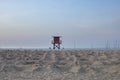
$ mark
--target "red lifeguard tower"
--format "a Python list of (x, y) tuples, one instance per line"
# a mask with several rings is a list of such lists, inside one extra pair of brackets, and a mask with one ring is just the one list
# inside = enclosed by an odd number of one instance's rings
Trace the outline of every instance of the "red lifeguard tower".
[(52, 45), (53, 43), (53, 49), (57, 49), (55, 48), (60, 49), (60, 45), (62, 42), (60, 39), (61, 36), (53, 36)]

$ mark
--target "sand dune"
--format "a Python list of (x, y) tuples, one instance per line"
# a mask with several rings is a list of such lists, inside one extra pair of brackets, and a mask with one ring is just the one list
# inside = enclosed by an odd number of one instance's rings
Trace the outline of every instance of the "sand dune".
[(0, 52), (0, 80), (120, 80), (120, 50), (41, 50), (19, 49), (11, 50), (5, 49), (1, 49)]

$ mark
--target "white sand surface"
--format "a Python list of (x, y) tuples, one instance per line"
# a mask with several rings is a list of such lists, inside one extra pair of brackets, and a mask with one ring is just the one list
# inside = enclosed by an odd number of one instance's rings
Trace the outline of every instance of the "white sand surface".
[(25, 50), (15, 49), (11, 50), (5, 49), (0, 49), (0, 80), (120, 80), (120, 50), (37, 50), (23, 49)]

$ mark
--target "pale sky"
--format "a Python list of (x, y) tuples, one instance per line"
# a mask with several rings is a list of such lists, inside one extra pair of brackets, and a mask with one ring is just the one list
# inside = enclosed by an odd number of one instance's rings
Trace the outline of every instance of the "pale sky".
[(45, 48), (52, 47), (51, 43), (52, 37), (53, 36), (60, 35), (63, 42), (62, 47), (69, 48), (73, 48), (74, 46), (77, 48), (88, 48), (93, 47), (100, 48), (104, 48), (107, 39), (112, 48), (114, 46), (116, 39), (119, 43), (120, 39), (120, 0), (0, 0), (0, 47), (33, 47)]

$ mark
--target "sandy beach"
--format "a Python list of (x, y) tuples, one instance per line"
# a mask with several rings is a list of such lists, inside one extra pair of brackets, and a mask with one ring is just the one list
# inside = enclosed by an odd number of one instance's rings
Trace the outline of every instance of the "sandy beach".
[(0, 80), (120, 80), (120, 50), (48, 50), (30, 49), (0, 49)]

